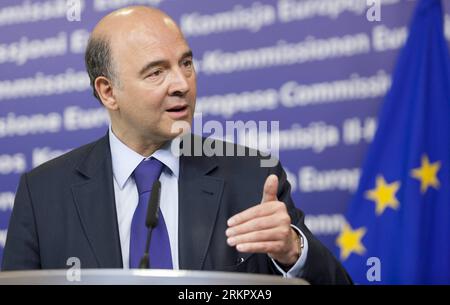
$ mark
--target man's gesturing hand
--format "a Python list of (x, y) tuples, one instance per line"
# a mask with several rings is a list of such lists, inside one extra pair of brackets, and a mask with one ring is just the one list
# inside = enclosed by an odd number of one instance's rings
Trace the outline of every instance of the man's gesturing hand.
[(241, 252), (262, 253), (266, 253), (271, 257), (280, 263), (287, 266), (292, 266), (298, 260), (300, 253), (297, 233), (290, 227), (291, 219), (287, 211), (286, 204), (277, 200), (278, 178), (276, 175), (270, 175), (266, 180), (264, 187), (262, 200), (261, 204), (259, 204), (231, 217), (228, 221), (229, 228), (226, 231), (227, 241), (230, 246), (236, 246), (237, 250)]

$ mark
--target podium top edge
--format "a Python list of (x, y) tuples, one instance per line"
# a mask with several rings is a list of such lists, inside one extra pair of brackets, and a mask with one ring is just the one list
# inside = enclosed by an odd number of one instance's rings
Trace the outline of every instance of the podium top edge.
[(82, 284), (94, 285), (98, 284), (139, 285), (308, 285), (309, 283), (303, 279), (293, 278), (284, 278), (280, 276), (273, 275), (207, 271), (171, 270), (163, 270), (153, 269), (149, 270), (133, 269), (70, 269), (62, 270), (42, 270), (20, 271), (6, 271), (0, 272), (0, 285), (23, 284), (61, 285)]

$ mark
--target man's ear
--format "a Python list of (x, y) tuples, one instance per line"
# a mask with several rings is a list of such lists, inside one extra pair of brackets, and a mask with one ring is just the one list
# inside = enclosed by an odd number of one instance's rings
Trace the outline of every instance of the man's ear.
[(102, 103), (107, 109), (112, 110), (114, 111), (118, 109), (118, 105), (114, 94), (112, 81), (105, 77), (101, 76), (96, 78), (94, 83), (95, 89), (97, 93), (100, 98)]

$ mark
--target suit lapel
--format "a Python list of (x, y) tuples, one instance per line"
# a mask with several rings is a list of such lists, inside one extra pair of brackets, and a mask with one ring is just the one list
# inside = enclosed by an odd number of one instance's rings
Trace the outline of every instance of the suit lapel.
[(85, 177), (85, 181), (72, 185), (72, 191), (77, 209), (84, 231), (96, 258), (99, 268), (122, 268), (122, 261), (114, 192), (112, 166), (111, 156), (108, 135), (98, 141), (87, 155), (85, 159), (77, 166), (77, 170)]
[(224, 181), (219, 178), (207, 175), (217, 167), (217, 163), (215, 157), (181, 157), (180, 159), (179, 195), (179, 261), (180, 269), (202, 269), (211, 239), (214, 228), (224, 186)]

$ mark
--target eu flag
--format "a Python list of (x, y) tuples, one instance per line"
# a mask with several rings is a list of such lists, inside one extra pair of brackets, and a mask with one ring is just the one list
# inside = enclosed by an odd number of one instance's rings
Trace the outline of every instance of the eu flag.
[(400, 53), (393, 77), (392, 87), (385, 99), (380, 115), (377, 132), (369, 150), (358, 189), (349, 207), (346, 217), (347, 221), (336, 240), (340, 258), (356, 283), (365, 284), (377, 283), (386, 284), (450, 284), (450, 77), (450, 60), (443, 29), (443, 11), (441, 0), (421, 0), (417, 5), (406, 44)]

